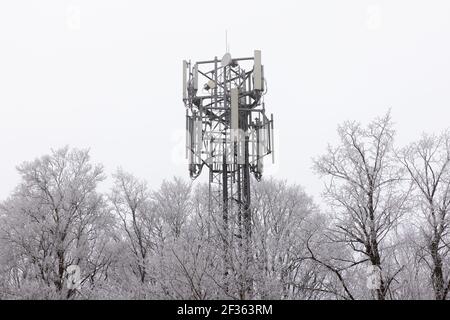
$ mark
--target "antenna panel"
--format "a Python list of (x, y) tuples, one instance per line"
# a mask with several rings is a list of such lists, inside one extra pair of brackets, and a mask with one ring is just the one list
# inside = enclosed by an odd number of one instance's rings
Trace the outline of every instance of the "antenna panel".
[(193, 68), (193, 88), (194, 90), (198, 90), (198, 66), (196, 63)]
[(186, 100), (187, 98), (187, 73), (188, 65), (186, 60), (183, 60), (183, 100)]
[(201, 160), (202, 142), (202, 121), (200, 120), (195, 120), (194, 123), (194, 163), (197, 164), (201, 164)]
[(261, 51), (259, 50), (255, 50), (254, 53), (254, 75), (253, 73), (254, 79), (254, 89), (257, 90), (263, 90), (262, 83), (262, 74), (261, 55)]
[(239, 128), (239, 93), (237, 88), (232, 88), (231, 91), (231, 128), (234, 134), (236, 135)]

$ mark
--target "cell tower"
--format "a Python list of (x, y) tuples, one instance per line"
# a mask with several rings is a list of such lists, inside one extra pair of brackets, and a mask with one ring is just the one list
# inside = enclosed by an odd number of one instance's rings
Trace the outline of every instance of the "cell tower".
[[(261, 63), (261, 51), (255, 49), (253, 57), (233, 58), (227, 52), (220, 61), (216, 56), (214, 60), (194, 62), (183, 61), (183, 101), (186, 107), (186, 156), (188, 160), (190, 176), (193, 180), (200, 175), (204, 166), (209, 167), (209, 203), (210, 213), (216, 218), (221, 216), (221, 236), (224, 247), (224, 277), (228, 275), (231, 256), (229, 251), (233, 243), (237, 243), (244, 253), (246, 263), (251, 260), (251, 251), (252, 225), (250, 193), (251, 172), (259, 182), (263, 172), (263, 158), (271, 153), (273, 162), (273, 115), (267, 118), (263, 96), (266, 92), (266, 82), (264, 78), (264, 69)], [(246, 282), (252, 281), (246, 276)]]

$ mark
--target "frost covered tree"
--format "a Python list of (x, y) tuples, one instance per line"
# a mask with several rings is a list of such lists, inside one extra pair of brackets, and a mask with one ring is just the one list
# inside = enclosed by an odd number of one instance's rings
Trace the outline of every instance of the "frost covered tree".
[[(154, 215), (150, 198), (151, 193), (145, 181), (137, 178), (131, 174), (119, 169), (113, 176), (113, 187), (109, 197), (113, 212), (120, 226), (116, 231), (119, 242), (122, 246), (121, 254), (123, 255), (121, 261), (123, 274), (117, 277), (119, 282), (134, 283), (136, 287), (145, 290), (147, 284), (153, 280), (148, 268), (148, 263), (152, 249), (156, 247), (155, 234), (157, 230), (156, 220)], [(145, 292), (141, 292), (137, 289), (135, 293), (130, 293), (130, 297), (146, 297)]]
[(3, 254), (9, 255), (7, 289), (11, 294), (23, 298), (69, 298), (80, 292), (80, 288), (67, 285), (68, 269), (72, 264), (80, 267), (80, 283), (82, 287), (94, 286), (97, 280), (103, 277), (110, 259), (109, 248), (111, 238), (110, 227), (114, 222), (106, 206), (104, 197), (96, 191), (97, 186), (104, 178), (102, 166), (91, 164), (88, 150), (70, 150), (66, 147), (32, 161), (21, 164), (18, 169), (22, 180), (9, 199), (1, 205), (1, 239), (3, 246)]
[(253, 266), (255, 274), (256, 296), (265, 299), (314, 299), (322, 296), (322, 287), (325, 274), (318, 266), (307, 259), (306, 239), (317, 228), (323, 227), (322, 218), (317, 207), (309, 196), (303, 190), (300, 186), (290, 185), (285, 181), (278, 181), (274, 179), (268, 179), (254, 184), (252, 195), (253, 242), (255, 250), (255, 265)]
[(407, 170), (409, 176), (415, 187), (414, 192), (415, 204), (420, 214), (419, 218), (413, 219), (416, 229), (422, 237), (416, 244), (417, 248), (417, 259), (429, 269), (430, 278), (435, 300), (443, 300), (447, 298), (450, 287), (450, 188), (450, 131), (437, 136), (424, 134), (419, 141), (412, 143), (399, 152), (399, 159)]
[[(327, 267), (336, 274), (341, 281), (348, 297), (353, 298), (348, 288), (343, 281), (342, 272), (365, 262), (379, 274), (375, 291), (376, 298), (382, 300), (388, 296), (392, 282), (397, 274), (402, 268), (391, 270), (387, 258), (389, 254), (389, 248), (395, 245), (395, 231), (405, 210), (409, 191), (402, 183), (403, 173), (397, 162), (393, 151), (394, 131), (389, 113), (383, 117), (375, 119), (365, 128), (361, 124), (348, 121), (338, 127), (340, 142), (336, 147), (329, 146), (326, 154), (314, 160), (314, 169), (322, 177), (326, 179), (324, 196), (330, 205), (334, 213), (333, 220), (333, 231), (328, 236), (330, 241), (337, 244), (343, 243), (354, 252), (348, 257), (333, 259), (342, 264), (347, 265), (335, 268), (328, 263)], [(365, 282), (360, 285), (365, 287)]]
[(223, 297), (221, 288), (220, 257), (220, 247), (215, 246), (217, 234), (209, 215), (208, 187), (202, 184), (195, 188), (181, 179), (177, 178), (170, 181), (165, 181), (154, 196), (156, 203), (157, 212), (161, 215), (167, 215), (163, 220), (166, 235), (164, 244), (159, 251), (155, 264), (160, 266), (158, 277), (163, 290), (162, 294), (167, 298), (203, 300)]
[[(329, 206), (317, 204), (300, 186), (268, 177), (251, 184), (251, 250), (246, 251), (238, 206), (230, 205), (226, 235), (223, 226), (223, 212), (217, 203), (210, 200), (208, 184), (195, 183), (175, 177), (151, 189), (146, 180), (119, 169), (111, 177), (111, 190), (104, 194), (98, 192), (99, 185), (105, 178), (102, 166), (92, 163), (88, 150), (63, 148), (19, 166), (20, 182), (7, 199), (0, 203), (0, 299), (42, 298), (47, 299), (320, 299), (448, 299), (450, 287), (450, 219), (450, 134), (426, 135), (403, 148), (394, 150), (394, 128), (389, 114), (374, 120), (367, 126), (349, 120), (338, 127), (339, 142), (314, 161), (314, 170), (325, 180), (324, 199)], [(75, 265), (80, 268), (79, 282), (72, 284), (71, 271)]]
[(160, 217), (164, 220), (165, 224), (169, 227), (170, 235), (174, 237), (179, 237), (183, 229), (192, 210), (191, 193), (192, 189), (191, 185), (180, 178), (174, 177), (172, 181), (163, 181), (158, 191), (151, 194), (155, 204), (155, 209)]

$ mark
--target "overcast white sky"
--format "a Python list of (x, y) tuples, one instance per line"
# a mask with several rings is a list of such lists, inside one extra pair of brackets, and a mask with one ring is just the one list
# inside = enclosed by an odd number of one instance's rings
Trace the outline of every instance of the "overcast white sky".
[(164, 179), (177, 175), (188, 178), (186, 164), (176, 158), (177, 150), (183, 143), (185, 114), (181, 96), (181, 59), (202, 60), (225, 54), (225, 29), (228, 35), (232, 56), (251, 56), (254, 49), (261, 49), (269, 91), (266, 97), (267, 111), (274, 113), (278, 139), (276, 147), (277, 165), (269, 170), (279, 177), (303, 185), (310, 194), (319, 197), (322, 184), (311, 171), (311, 158), (324, 152), (327, 143), (336, 141), (336, 125), (344, 120), (353, 119), (365, 122), (391, 108), (397, 127), (399, 145), (411, 141), (423, 131), (436, 132), (450, 126), (450, 1), (376, 0), (244, 1), (35, 0), (0, 1), (0, 199), (4, 199), (19, 181), (15, 168), (21, 161), (33, 159), (65, 145), (81, 148), (89, 147), (94, 161), (104, 163), (108, 174), (119, 166), (149, 181), (154, 188)]

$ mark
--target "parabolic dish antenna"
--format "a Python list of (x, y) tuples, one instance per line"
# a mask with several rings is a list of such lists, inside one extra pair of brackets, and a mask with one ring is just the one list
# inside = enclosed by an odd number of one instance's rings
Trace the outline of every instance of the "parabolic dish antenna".
[(226, 53), (223, 57), (221, 61), (221, 65), (224, 67), (229, 65), (232, 61), (232, 58), (230, 53)]

